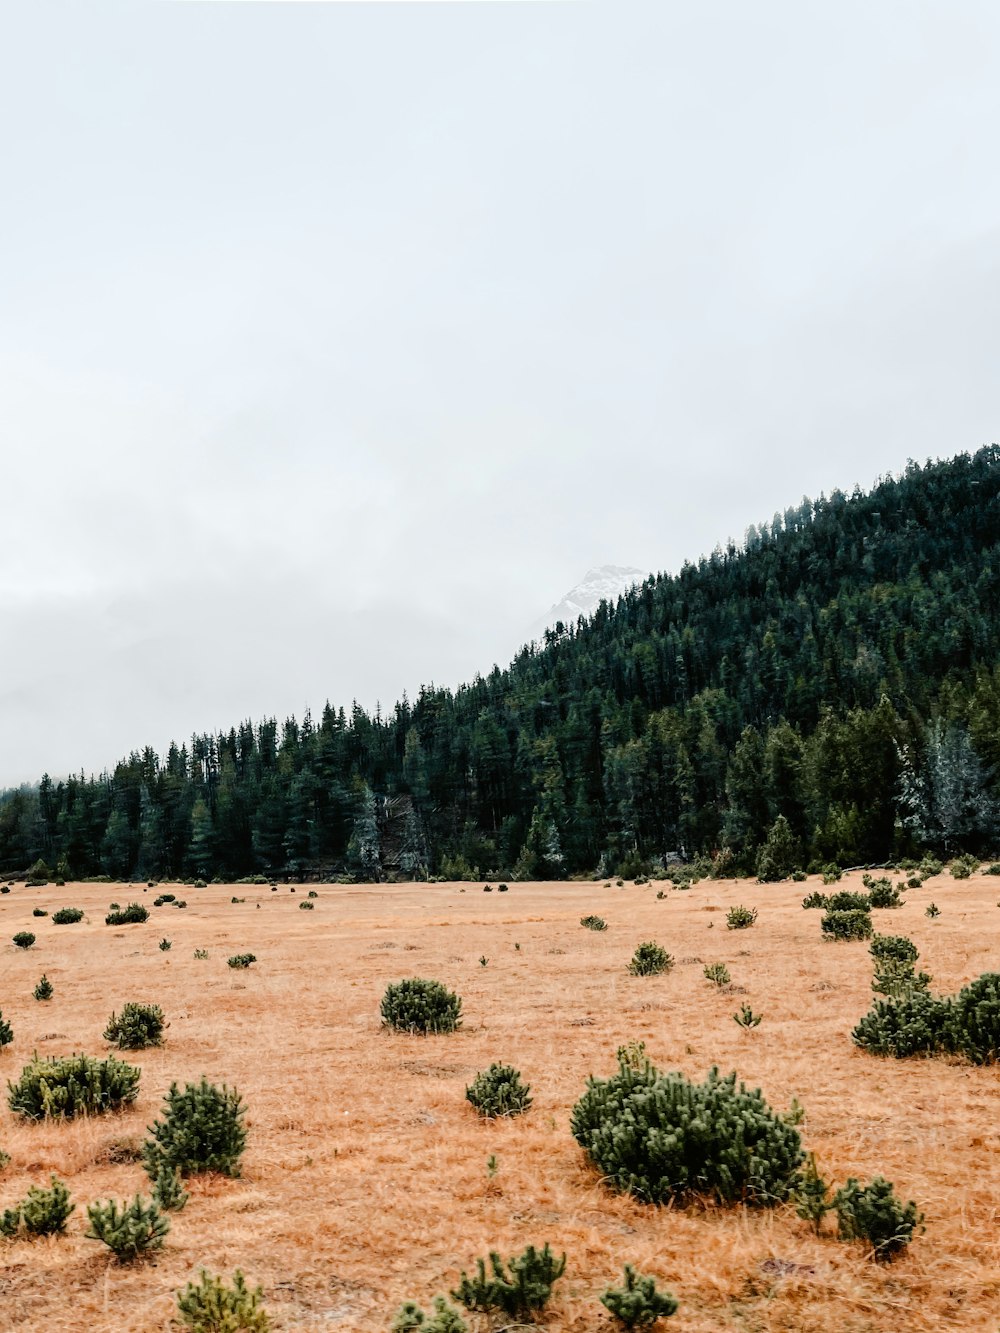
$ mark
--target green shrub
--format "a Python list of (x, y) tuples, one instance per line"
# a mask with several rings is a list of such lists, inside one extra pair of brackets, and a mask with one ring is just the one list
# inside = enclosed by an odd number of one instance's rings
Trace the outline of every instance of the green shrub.
[(644, 976), (660, 974), (667, 972), (673, 967), (674, 961), (671, 955), (654, 941), (647, 941), (640, 944), (635, 950), (628, 969), (633, 975)]
[(803, 1155), (798, 1131), (770, 1109), (759, 1091), (737, 1085), (735, 1072), (723, 1078), (714, 1067), (703, 1084), (693, 1084), (681, 1073), (660, 1074), (648, 1061), (640, 1070), (622, 1062), (617, 1073), (608, 1080), (589, 1079), (588, 1088), (572, 1110), (571, 1131), (604, 1176), (619, 1189), (656, 1205), (703, 1195), (725, 1204), (740, 1202), (770, 1207), (786, 1199), (795, 1185)]
[(922, 887), (923, 881), (919, 875), (909, 875), (906, 880), (906, 887), (909, 889), (918, 889)]
[(756, 908), (749, 908), (739, 905), (730, 908), (727, 914), (727, 928), (731, 930), (749, 928), (755, 923), (758, 914)]
[(888, 962), (914, 965), (920, 953), (915, 945), (908, 937), (875, 934), (869, 946), (869, 951), (876, 965)]
[(463, 1270), (460, 1277), (459, 1287), (451, 1293), (452, 1297), (471, 1310), (488, 1312), (500, 1311), (510, 1319), (528, 1320), (534, 1312), (543, 1308), (550, 1298), (553, 1285), (565, 1271), (566, 1255), (556, 1260), (547, 1242), (541, 1252), (530, 1244), (523, 1253), (509, 1258), (506, 1271), (498, 1253), (491, 1251), (489, 1256), (490, 1276), (486, 1271), (486, 1261), (477, 1259), (476, 1275), (471, 1279)]
[(904, 1206), (895, 1194), (892, 1184), (881, 1177), (875, 1177), (867, 1187), (861, 1186), (855, 1178), (850, 1178), (834, 1197), (834, 1208), (837, 1214), (839, 1237), (847, 1241), (861, 1240), (871, 1245), (871, 1257), (882, 1262), (890, 1261), (909, 1244), (917, 1227), (921, 1225), (923, 1218), (912, 1201)]
[(128, 903), (126, 909), (112, 910), (105, 917), (106, 925), (118, 926), (128, 924), (146, 922), (150, 916), (146, 907), (138, 903)]
[(466, 1089), (466, 1097), (481, 1116), (488, 1118), (511, 1117), (524, 1113), (531, 1107), (530, 1087), (522, 1082), (519, 1071), (512, 1066), (494, 1062), (486, 1071), (480, 1072)]
[(986, 866), (984, 873), (991, 875), (1000, 875), (1000, 862), (993, 862)]
[(210, 1276), (206, 1270), (201, 1270), (199, 1284), (189, 1282), (183, 1292), (178, 1293), (178, 1315), (182, 1324), (193, 1333), (270, 1333), (271, 1325), (267, 1313), (260, 1305), (264, 1290), (258, 1286), (253, 1292), (248, 1289), (242, 1272), (236, 1269), (232, 1287), (226, 1285), (221, 1278)]
[(956, 879), (966, 879), (979, 872), (981, 861), (968, 853), (953, 860), (949, 867), (951, 875)]
[(609, 1287), (600, 1297), (601, 1302), (626, 1329), (652, 1327), (659, 1319), (673, 1316), (678, 1308), (678, 1302), (671, 1294), (658, 1289), (654, 1278), (638, 1274), (630, 1264), (624, 1264), (624, 1285), (620, 1287)]
[(12, 938), (14, 944), (19, 948), (26, 949), (32, 947), (36, 941), (36, 937), (33, 933), (23, 931), (15, 934)]
[(810, 1153), (794, 1193), (796, 1212), (799, 1217), (811, 1223), (817, 1236), (819, 1236), (823, 1218), (834, 1206), (830, 1196), (830, 1185), (820, 1174), (817, 1167), (815, 1153)]
[(461, 999), (438, 981), (418, 978), (410, 978), (388, 985), (382, 999), (380, 1009), (383, 1024), (398, 1031), (410, 1033), (453, 1033), (461, 1024)]
[(200, 878), (193, 881), (193, 887), (197, 889), (203, 889), (207, 887), (206, 881)]
[(48, 916), (48, 911), (37, 907), (33, 909), (32, 915), (35, 917), (44, 917)]
[(740, 1011), (733, 1015), (734, 1021), (743, 1028), (748, 1030), (760, 1025), (763, 1015), (759, 1014), (755, 1014), (750, 1005), (744, 1002), (741, 1005)]
[(871, 880), (869, 886), (869, 904), (872, 909), (889, 909), (898, 908), (904, 905), (904, 900), (901, 899), (899, 889), (893, 885), (887, 877), (881, 877), (876, 880)]
[(390, 1329), (390, 1333), (450, 1333), (468, 1333), (468, 1326), (455, 1309), (441, 1295), (434, 1297), (434, 1314), (429, 1318), (420, 1306), (413, 1302), (406, 1302), (397, 1312)]
[(107, 1203), (95, 1202), (87, 1207), (89, 1226), (84, 1236), (102, 1242), (109, 1247), (120, 1263), (130, 1263), (162, 1247), (163, 1241), (170, 1228), (170, 1220), (163, 1216), (155, 1200), (146, 1204), (138, 1192), (131, 1203), (125, 1202), (119, 1204), (111, 1199)]
[(44, 973), (32, 992), (36, 1001), (47, 1001), (51, 999), (54, 993), (54, 988)]
[(949, 1014), (947, 1002), (938, 999), (921, 990), (913, 990), (892, 1000), (878, 1000), (853, 1029), (852, 1038), (855, 1044), (875, 1055), (903, 1058), (918, 1054), (929, 1054), (943, 1046), (949, 1027)]
[(822, 867), (822, 881), (825, 885), (829, 885), (839, 881), (842, 877), (842, 871), (835, 863), (828, 863)]
[(704, 978), (720, 988), (731, 983), (731, 977), (729, 971), (726, 965), (722, 963), (714, 963), (704, 966), (703, 971)]
[(784, 815), (779, 815), (769, 830), (765, 842), (758, 855), (755, 868), (757, 877), (761, 882), (776, 882), (786, 878), (796, 867), (799, 862), (799, 846)]
[(208, 960), (208, 950), (197, 948), (194, 950), (193, 957), (197, 960)]
[(3, 1016), (2, 1011), (0, 1011), (0, 1050), (6, 1045), (13, 1041), (13, 1031), (9, 1022)]
[(174, 1082), (166, 1096), (161, 1118), (148, 1128), (152, 1138), (143, 1147), (143, 1162), (150, 1179), (155, 1181), (166, 1171), (178, 1171), (182, 1177), (209, 1171), (238, 1178), (247, 1135), (242, 1122), (246, 1112), (237, 1090), (212, 1085), (203, 1077), (200, 1084), (187, 1084), (182, 1092)]
[(103, 1035), (105, 1040), (117, 1044), (119, 1049), (138, 1050), (163, 1044), (164, 1016), (161, 1006), (128, 1002), (123, 1007), (120, 1015), (112, 1014)]
[(51, 919), (53, 924), (73, 924), (77, 923), (83, 919), (84, 913), (82, 909), (67, 907), (63, 907), (53, 913)]
[(833, 911), (869, 911), (871, 907), (871, 900), (867, 894), (846, 890), (839, 890), (828, 897), (827, 904), (827, 909)]
[(182, 1186), (180, 1172), (175, 1168), (164, 1167), (157, 1175), (153, 1183), (152, 1198), (159, 1208), (165, 1211), (181, 1211), (187, 1203), (189, 1196)]
[(137, 1096), (141, 1070), (113, 1057), (99, 1060), (82, 1054), (65, 1057), (40, 1058), (36, 1055), (24, 1068), (17, 1083), (8, 1083), (8, 1103), (13, 1112), (30, 1119), (53, 1117), (70, 1118), (79, 1114), (96, 1114), (117, 1111), (134, 1102)]
[(829, 904), (829, 897), (818, 890), (810, 893), (802, 902), (803, 909), (826, 909)]
[(580, 924), (587, 929), (598, 932), (607, 930), (607, 923), (604, 918), (596, 915), (587, 915), (580, 919)]
[(980, 1065), (995, 1063), (1000, 1059), (1000, 973), (986, 973), (961, 989), (950, 1002), (947, 1017), (947, 1045), (949, 1050), (966, 1058), (972, 1063)]
[(0, 1215), (0, 1234), (11, 1239), (19, 1236), (34, 1237), (64, 1233), (67, 1220), (76, 1207), (70, 1201), (67, 1187), (53, 1175), (50, 1179), (50, 1189), (30, 1186), (26, 1198)]
[(925, 916), (932, 919), (936, 918), (941, 914), (938, 906), (933, 901), (925, 908)]
[(298, 905), (300, 910), (314, 910), (314, 903), (307, 900), (302, 900)]
[(942, 862), (931, 856), (925, 856), (921, 861), (918, 868), (921, 876), (925, 879), (935, 876), (941, 873), (943, 868)]
[(855, 910), (849, 911), (828, 910), (822, 919), (821, 928), (824, 936), (836, 940), (861, 940), (870, 938), (873, 932), (873, 928), (870, 914), (866, 911)]
[(227, 964), (231, 969), (238, 970), (244, 970), (248, 968), (257, 961), (256, 956), (251, 953), (247, 953), (228, 957)]
[(808, 878), (805, 871), (798, 869), (793, 871), (790, 877), (793, 882), (804, 882)]
[(159, 942), (159, 950), (164, 952), (169, 951), (172, 947), (172, 941), (164, 936)]

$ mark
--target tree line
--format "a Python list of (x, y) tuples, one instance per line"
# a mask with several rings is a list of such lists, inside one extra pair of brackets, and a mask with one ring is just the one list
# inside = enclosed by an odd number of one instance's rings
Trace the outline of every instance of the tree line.
[(12, 870), (40, 860), (55, 873), (123, 877), (289, 875), (558, 877), (576, 873), (638, 870), (673, 857), (711, 856), (735, 870), (751, 872), (779, 818), (801, 863), (871, 864), (917, 849), (986, 851), (996, 839), (1000, 713), (1000, 447), (990, 446), (945, 462), (913, 463), (864, 492), (807, 500), (675, 574), (652, 577), (618, 600), (522, 649), (513, 662), (452, 691), (428, 685), (386, 714), (326, 706), (319, 719), (264, 720), (171, 746), (163, 759), (147, 746), (99, 776), (75, 776), (8, 791), (0, 799), (0, 865)]

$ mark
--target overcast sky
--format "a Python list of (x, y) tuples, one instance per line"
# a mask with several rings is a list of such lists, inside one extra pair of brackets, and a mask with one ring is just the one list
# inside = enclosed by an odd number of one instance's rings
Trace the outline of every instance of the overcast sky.
[(411, 4), (72, 3), (14, 0), (0, 8), (0, 448), (2, 452), (0, 783), (111, 766), (122, 753), (239, 721), (359, 700), (386, 705), (428, 680), (450, 685), (511, 656), (537, 617), (596, 564), (671, 570), (800, 499), (1000, 439), (1000, 8), (988, 3), (578, 3)]

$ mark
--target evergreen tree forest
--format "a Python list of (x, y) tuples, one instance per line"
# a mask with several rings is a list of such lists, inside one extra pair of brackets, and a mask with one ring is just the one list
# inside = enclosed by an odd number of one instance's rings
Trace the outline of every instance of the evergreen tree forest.
[(358, 878), (486, 877), (556, 878), (579, 873), (633, 873), (672, 858), (712, 857), (719, 873), (755, 872), (761, 863), (872, 865), (919, 850), (988, 852), (997, 839), (1000, 760), (1000, 447), (946, 461), (915, 465), (863, 492), (804, 501), (675, 575), (659, 575), (575, 625), (558, 625), (510, 663), (454, 691), (428, 686), (386, 715), (327, 705), (319, 719), (267, 719), (171, 746), (164, 758), (146, 747), (97, 777), (76, 776), (8, 791), (0, 798), (0, 866), (12, 872), (39, 862), (63, 877), (244, 877), (252, 874)]

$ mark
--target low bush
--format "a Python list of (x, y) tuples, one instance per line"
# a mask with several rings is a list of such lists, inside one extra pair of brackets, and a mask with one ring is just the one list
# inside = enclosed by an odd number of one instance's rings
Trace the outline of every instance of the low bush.
[(638, 1274), (631, 1264), (625, 1264), (624, 1269), (624, 1284), (620, 1287), (608, 1287), (599, 1300), (626, 1329), (652, 1327), (659, 1319), (673, 1316), (678, 1308), (678, 1302), (670, 1293), (659, 1290), (653, 1277)]
[(152, 1198), (159, 1208), (165, 1211), (181, 1211), (187, 1203), (189, 1196), (183, 1187), (179, 1170), (175, 1167), (171, 1168), (164, 1167), (156, 1177), (153, 1183)]
[(881, 877), (876, 880), (871, 880), (869, 886), (869, 904), (872, 909), (890, 909), (902, 907), (905, 901), (900, 897), (899, 889), (893, 885), (887, 877)]
[(932, 919), (936, 918), (941, 914), (938, 906), (933, 901), (925, 908), (925, 916)]
[(829, 904), (829, 897), (818, 890), (812, 892), (803, 899), (802, 906), (805, 909), (826, 909)]
[(145, 1203), (138, 1192), (131, 1203), (124, 1202), (120, 1204), (111, 1199), (107, 1203), (95, 1202), (87, 1207), (89, 1226), (84, 1234), (88, 1238), (104, 1242), (120, 1263), (131, 1263), (160, 1249), (170, 1228), (170, 1220), (161, 1213), (156, 1201)]
[(604, 931), (608, 929), (606, 919), (596, 915), (587, 915), (580, 919), (581, 926), (593, 931)]
[(714, 963), (705, 966), (703, 969), (703, 974), (706, 979), (718, 987), (722, 987), (730, 984), (731, 978), (728, 968), (724, 963)]
[(913, 1201), (903, 1205), (895, 1194), (892, 1184), (881, 1177), (875, 1177), (868, 1186), (861, 1186), (855, 1178), (849, 1178), (844, 1187), (836, 1192), (833, 1205), (838, 1219), (838, 1232), (841, 1239), (848, 1241), (860, 1240), (869, 1244), (871, 1257), (880, 1262), (890, 1261), (908, 1246), (917, 1227), (922, 1224), (923, 1218)]
[(438, 981), (419, 978), (410, 978), (388, 985), (381, 1001), (380, 1011), (383, 1024), (398, 1031), (409, 1033), (449, 1033), (455, 1031), (461, 1024), (461, 999)]
[(471, 1279), (463, 1270), (458, 1288), (451, 1293), (452, 1298), (474, 1311), (501, 1312), (509, 1319), (526, 1320), (545, 1306), (551, 1296), (553, 1286), (565, 1270), (566, 1254), (556, 1259), (547, 1242), (540, 1252), (531, 1244), (524, 1252), (509, 1259), (506, 1268), (498, 1253), (490, 1251), (488, 1275), (486, 1260), (477, 1259), (476, 1274)]
[(828, 863), (822, 869), (822, 881), (826, 886), (837, 882), (842, 878), (842, 872), (836, 864)]
[(754, 1013), (750, 1005), (744, 1002), (738, 1012), (732, 1016), (737, 1025), (747, 1030), (755, 1028), (761, 1023), (763, 1015)]
[(132, 902), (124, 909), (116, 909), (109, 911), (105, 918), (105, 924), (115, 926), (146, 922), (150, 916), (147, 908), (140, 904)]
[(120, 1016), (112, 1013), (103, 1035), (105, 1040), (117, 1044), (119, 1049), (138, 1050), (162, 1044), (164, 1027), (164, 1014), (159, 1005), (128, 1002), (123, 1006)]
[(908, 937), (874, 934), (868, 950), (876, 964), (891, 962), (914, 965), (919, 955), (916, 945)]
[(830, 895), (827, 901), (827, 909), (833, 911), (869, 911), (871, 907), (871, 901), (868, 894), (847, 890), (841, 890)]
[(13, 1041), (13, 1031), (9, 1022), (3, 1016), (2, 1011), (0, 1011), (0, 1050), (6, 1045)]
[(735, 1072), (723, 1078), (714, 1067), (701, 1085), (690, 1082), (682, 1073), (660, 1073), (647, 1061), (640, 1069), (621, 1061), (617, 1074), (606, 1080), (590, 1078), (586, 1092), (572, 1109), (571, 1132), (609, 1182), (647, 1203), (660, 1204), (706, 1196), (722, 1204), (775, 1205), (785, 1200), (794, 1189), (803, 1155), (798, 1131), (770, 1109), (759, 1091), (737, 1085)]
[(852, 1038), (855, 1044), (875, 1055), (903, 1058), (918, 1054), (930, 1054), (942, 1047), (948, 1027), (947, 1004), (921, 990), (913, 990), (892, 1000), (878, 1000), (853, 1029)]
[(45, 974), (43, 974), (33, 991), (33, 996), (36, 1001), (47, 1001), (51, 999), (54, 993), (54, 987)]
[(823, 935), (831, 939), (844, 941), (870, 939), (874, 932), (870, 914), (866, 911), (855, 910), (849, 911), (828, 910), (822, 919), (821, 928)]
[(628, 970), (632, 975), (645, 976), (661, 974), (670, 971), (674, 964), (673, 957), (654, 941), (647, 941), (640, 944), (636, 949), (630, 962)]
[(985, 873), (991, 875), (1000, 875), (1000, 862), (993, 862), (986, 866)]
[(806, 1164), (800, 1175), (799, 1180), (794, 1192), (795, 1209), (798, 1216), (811, 1223), (817, 1236), (820, 1234), (823, 1218), (834, 1206), (830, 1194), (830, 1185), (819, 1172), (816, 1161), (815, 1153), (810, 1153)]
[(187, 1084), (182, 1091), (174, 1082), (166, 1095), (162, 1116), (149, 1127), (151, 1138), (143, 1147), (143, 1163), (149, 1177), (154, 1182), (165, 1172), (176, 1171), (183, 1177), (210, 1171), (231, 1177), (238, 1177), (247, 1135), (243, 1123), (245, 1111), (239, 1092), (224, 1085), (220, 1089), (203, 1078), (199, 1084)]
[(731, 930), (749, 928), (755, 923), (758, 914), (756, 908), (748, 908), (741, 905), (731, 907), (727, 913), (727, 928)]
[(81, 1054), (67, 1057), (34, 1058), (23, 1068), (18, 1082), (8, 1084), (8, 1104), (14, 1113), (29, 1119), (52, 1117), (70, 1118), (80, 1114), (98, 1114), (121, 1110), (137, 1098), (141, 1070), (113, 1057), (100, 1060)]
[(307, 910), (311, 911), (314, 910), (314, 904), (312, 901), (304, 900), (298, 904), (300, 910)]
[(10, 1238), (23, 1236), (31, 1238), (64, 1233), (68, 1219), (76, 1206), (70, 1202), (68, 1188), (54, 1174), (50, 1179), (50, 1189), (31, 1186), (25, 1199), (0, 1214), (0, 1235)]
[(407, 1302), (398, 1310), (390, 1327), (390, 1333), (468, 1333), (468, 1326), (458, 1313), (442, 1296), (438, 1295), (433, 1300), (434, 1312), (429, 1317), (420, 1306), (413, 1302)]
[(951, 875), (956, 879), (967, 879), (972, 875), (978, 873), (981, 864), (978, 858), (967, 854), (953, 860), (949, 867)]
[(950, 1051), (978, 1065), (992, 1064), (1000, 1060), (1000, 973), (985, 973), (959, 991), (950, 1002), (947, 1018), (947, 1044)]
[(33, 909), (32, 915), (37, 918), (48, 917), (48, 910), (37, 907)]
[(51, 919), (53, 924), (73, 924), (77, 923), (83, 919), (84, 913), (82, 909), (67, 907), (63, 907), (53, 913)]
[(494, 1062), (487, 1070), (480, 1072), (466, 1089), (466, 1097), (481, 1116), (488, 1118), (513, 1117), (523, 1113), (531, 1107), (530, 1087), (522, 1082), (519, 1071), (512, 1066)]
[(158, 948), (164, 952), (172, 950), (172, 942), (169, 938), (163, 937), (159, 942)]
[(925, 856), (920, 862), (918, 867), (920, 875), (925, 879), (935, 876), (941, 873), (943, 869), (942, 862), (931, 856)]
[(12, 938), (14, 944), (19, 948), (26, 949), (32, 947), (36, 941), (36, 937), (33, 933), (23, 931), (15, 934)]
[(232, 1286), (202, 1270), (197, 1284), (190, 1281), (177, 1298), (179, 1321), (193, 1333), (270, 1333), (271, 1325), (269, 1317), (262, 1306), (263, 1289), (259, 1286), (252, 1291), (247, 1287), (242, 1271), (236, 1269)]
[(247, 953), (232, 956), (227, 959), (227, 964), (231, 969), (238, 970), (244, 970), (248, 968), (257, 961), (256, 956), (251, 953)]

